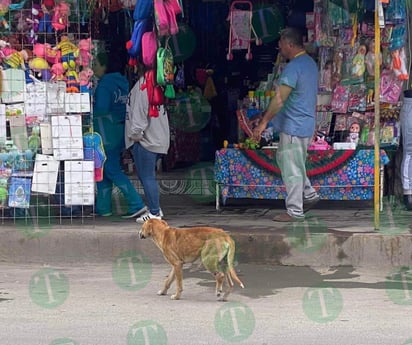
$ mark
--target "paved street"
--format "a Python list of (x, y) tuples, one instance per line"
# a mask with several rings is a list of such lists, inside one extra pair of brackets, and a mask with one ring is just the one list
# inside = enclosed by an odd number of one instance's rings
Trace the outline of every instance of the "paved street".
[(243, 291), (237, 286), (226, 303), (215, 301), (213, 277), (194, 266), (188, 266), (185, 270), (183, 298), (179, 301), (170, 300), (170, 296), (157, 296), (156, 294), (169, 270), (168, 265), (161, 263), (151, 264), (151, 258), (137, 253), (124, 253), (106, 264), (66, 265), (17, 264), (5, 263), (0, 264), (0, 345), (54, 345), (58, 344), (99, 345), (163, 345), (239, 344), (258, 345), (271, 344), (340, 345), (365, 344), (401, 345), (412, 344), (412, 329), (410, 324), (412, 308), (412, 273), (404, 269), (355, 269), (351, 267), (319, 268), (245, 264), (238, 263), (237, 272), (247, 287)]

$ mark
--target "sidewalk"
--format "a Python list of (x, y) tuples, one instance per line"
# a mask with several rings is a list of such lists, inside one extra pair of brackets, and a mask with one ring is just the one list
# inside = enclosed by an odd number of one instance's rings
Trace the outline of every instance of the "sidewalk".
[[(300, 223), (279, 223), (271, 221), (274, 215), (285, 210), (283, 201), (245, 200), (231, 200), (217, 212), (213, 201), (201, 202), (188, 195), (176, 196), (161, 196), (165, 219), (171, 226), (178, 227), (205, 225), (220, 227), (230, 232), (237, 244), (237, 259), (242, 262), (269, 263), (285, 265), (308, 266), (337, 266), (341, 265), (364, 266), (412, 266), (412, 257), (411, 212), (405, 211), (402, 205), (384, 205), (384, 210), (380, 214), (380, 230), (374, 230), (374, 212), (372, 202), (330, 201), (322, 201), (308, 213), (305, 221)], [(53, 262), (98, 262), (111, 261), (124, 251), (133, 250), (142, 252), (155, 262), (164, 262), (160, 253), (150, 241), (140, 240), (137, 235), (138, 226), (133, 219), (123, 219), (117, 216), (106, 218), (87, 217), (79, 219), (65, 219), (61, 222), (44, 220), (39, 224), (30, 224), (24, 221), (6, 222), (0, 227), (0, 260), (7, 262), (40, 262), (46, 264)]]

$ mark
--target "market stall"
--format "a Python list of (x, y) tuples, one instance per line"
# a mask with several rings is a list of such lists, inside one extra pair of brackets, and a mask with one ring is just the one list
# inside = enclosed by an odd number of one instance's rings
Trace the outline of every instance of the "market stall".
[[(306, 13), (306, 51), (317, 61), (319, 72), (318, 95), (315, 133), (310, 146), (307, 169), (312, 183), (319, 191), (321, 198), (332, 200), (351, 200), (382, 199), (382, 186), (378, 176), (383, 176), (383, 168), (388, 162), (388, 156), (385, 150), (395, 151), (399, 148), (401, 130), (399, 116), (402, 105), (402, 91), (409, 79), (408, 60), (406, 53), (408, 11), (405, 2), (400, 0), (382, 1), (372, 2), (364, 2), (333, 0), (315, 0), (313, 11)], [(262, 136), (260, 145), (251, 144), (249, 139), (275, 91), (277, 79), (286, 63), (279, 55), (272, 72), (254, 88), (250, 88), (248, 94), (239, 104), (237, 115), (241, 133), (238, 143), (228, 143), (231, 148), (216, 151), (215, 178), (217, 185), (217, 207), (221, 197), (224, 203), (227, 198), (266, 198), (273, 199), (284, 198), (285, 191), (276, 168), (275, 150), (261, 150), (262, 146), (276, 146), (277, 135), (269, 126)]]

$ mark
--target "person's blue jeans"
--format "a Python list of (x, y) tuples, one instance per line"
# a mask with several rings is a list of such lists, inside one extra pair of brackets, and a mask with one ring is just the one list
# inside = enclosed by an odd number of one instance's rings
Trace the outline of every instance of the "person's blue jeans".
[(124, 196), (128, 204), (128, 209), (127, 213), (131, 214), (141, 209), (145, 206), (141, 197), (126, 174), (122, 171), (120, 163), (121, 153), (121, 148), (106, 150), (106, 160), (103, 169), (103, 180), (96, 183), (97, 188), (96, 209), (96, 213), (101, 214), (107, 214), (112, 212), (112, 197), (113, 185), (117, 186)]
[(156, 153), (147, 150), (137, 142), (133, 146), (132, 152), (137, 172), (138, 177), (143, 186), (145, 194), (149, 209), (152, 214), (157, 215), (160, 213), (160, 204), (159, 187), (158, 183), (156, 179), (156, 163), (159, 155)]

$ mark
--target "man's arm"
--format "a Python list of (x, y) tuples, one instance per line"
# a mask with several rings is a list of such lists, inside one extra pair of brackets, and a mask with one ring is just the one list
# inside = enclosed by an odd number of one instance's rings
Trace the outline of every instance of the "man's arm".
[(281, 109), (288, 98), (293, 88), (283, 84), (278, 87), (274, 97), (271, 100), (268, 107), (265, 112), (263, 117), (258, 126), (253, 130), (253, 136), (254, 140), (259, 142), (261, 137), (261, 133), (265, 130), (268, 124)]

